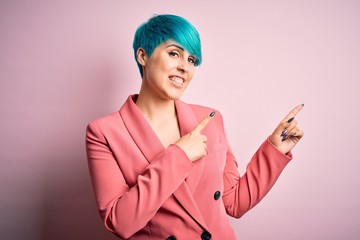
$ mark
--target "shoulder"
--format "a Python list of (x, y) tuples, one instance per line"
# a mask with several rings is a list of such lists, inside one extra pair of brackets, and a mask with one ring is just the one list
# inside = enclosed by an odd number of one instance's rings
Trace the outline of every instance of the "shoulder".
[(215, 116), (222, 119), (222, 115), (220, 111), (214, 108), (206, 106), (195, 104), (188, 104), (191, 108), (195, 114), (201, 118), (206, 117), (204, 116), (211, 114), (209, 113), (215, 112)]
[(192, 109), (195, 113), (210, 113), (216, 109), (210, 107), (196, 104), (188, 104)]
[(214, 125), (213, 124), (219, 127), (223, 128), (223, 119), (222, 115), (220, 111), (214, 108), (207, 106), (200, 105), (196, 104), (187, 104), (192, 110), (198, 121), (199, 122), (211, 113), (214, 112), (215, 112), (215, 116), (213, 118), (210, 123), (210, 125)]
[(112, 113), (98, 118), (93, 120), (88, 123), (87, 129), (92, 128), (94, 128), (101, 132), (108, 130), (116, 126), (122, 125), (121, 124), (122, 121), (119, 112), (119, 111)]

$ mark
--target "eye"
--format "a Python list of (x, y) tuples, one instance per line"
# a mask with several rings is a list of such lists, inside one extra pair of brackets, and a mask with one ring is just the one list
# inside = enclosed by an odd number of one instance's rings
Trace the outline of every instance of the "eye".
[(193, 64), (195, 64), (196, 59), (193, 57), (189, 57), (188, 59), (188, 63), (189, 62)]
[(169, 55), (173, 57), (179, 57), (179, 56), (178, 52), (174, 51), (170, 51), (172, 52), (169, 52)]

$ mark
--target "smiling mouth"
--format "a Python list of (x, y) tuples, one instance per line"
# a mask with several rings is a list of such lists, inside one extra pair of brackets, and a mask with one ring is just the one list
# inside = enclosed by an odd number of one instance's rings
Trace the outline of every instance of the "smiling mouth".
[(184, 81), (184, 79), (176, 76), (171, 76), (173, 77), (169, 77), (169, 80), (177, 87), (181, 87), (183, 85)]

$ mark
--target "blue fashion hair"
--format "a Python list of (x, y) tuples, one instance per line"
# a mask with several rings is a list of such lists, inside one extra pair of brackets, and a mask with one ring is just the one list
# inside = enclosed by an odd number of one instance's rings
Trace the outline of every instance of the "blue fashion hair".
[[(133, 44), (133, 48), (136, 62), (137, 60), (136, 52), (139, 48), (143, 49), (150, 58), (155, 48), (159, 45), (169, 40), (174, 41), (196, 58), (195, 62), (195, 66), (200, 65), (202, 61), (201, 44), (200, 37), (198, 32), (194, 26), (188, 21), (182, 17), (174, 15), (165, 14), (163, 15), (156, 15), (138, 27), (135, 34)], [(143, 76), (142, 66), (137, 62), (140, 72), (141, 76)]]

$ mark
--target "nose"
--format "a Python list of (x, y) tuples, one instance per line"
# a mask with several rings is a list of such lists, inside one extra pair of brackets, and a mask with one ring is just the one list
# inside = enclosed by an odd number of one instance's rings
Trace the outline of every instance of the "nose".
[(179, 71), (183, 72), (187, 72), (189, 70), (190, 64), (188, 61), (182, 58), (180, 60), (179, 58), (178, 69)]

